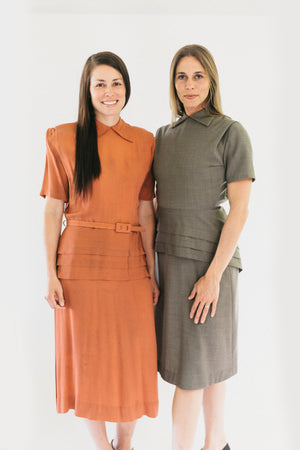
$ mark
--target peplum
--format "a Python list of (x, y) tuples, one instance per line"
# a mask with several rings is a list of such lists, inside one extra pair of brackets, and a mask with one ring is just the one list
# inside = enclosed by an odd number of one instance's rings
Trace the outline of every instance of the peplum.
[[(60, 238), (57, 253), (57, 272), (63, 288), (65, 300), (65, 309), (55, 311), (55, 342), (56, 394), (57, 412), (64, 413), (71, 409), (75, 410), (75, 415), (95, 420), (122, 422), (132, 421), (144, 415), (156, 417), (158, 409), (157, 384), (157, 356), (152, 292), (138, 220), (139, 200), (153, 201), (153, 177), (151, 171), (155, 142), (153, 135), (145, 130), (130, 126), (121, 119), (116, 126), (110, 127), (96, 121), (101, 169), (100, 177), (93, 181), (92, 194), (85, 199), (75, 197), (73, 179), (75, 161), (76, 123), (60, 125), (47, 131), (47, 148), (45, 174), (40, 195), (63, 200), (65, 204), (65, 227)], [(137, 227), (128, 232), (128, 224)], [(99, 223), (110, 227), (99, 227)]]
[[(227, 216), (222, 204), (227, 201), (227, 183), (247, 178), (254, 178), (251, 146), (247, 133), (239, 123), (223, 116), (208, 116), (203, 110), (189, 117), (184, 116), (176, 122), (173, 128), (168, 125), (159, 129), (156, 136), (157, 142), (154, 161), (154, 170), (157, 183), (157, 196), (159, 200), (159, 217), (155, 247), (157, 252), (165, 252), (206, 262), (211, 261), (217, 246), (224, 222)], [(242, 268), (239, 250), (237, 247), (230, 263), (232, 267)]]

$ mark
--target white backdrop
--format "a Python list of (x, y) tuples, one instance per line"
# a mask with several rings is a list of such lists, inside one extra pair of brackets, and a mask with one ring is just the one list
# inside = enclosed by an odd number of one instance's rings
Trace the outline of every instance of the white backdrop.
[[(133, 14), (130, 7), (126, 14), (84, 13), (84, 6), (72, 15), (68, 9), (61, 13), (22, 9), (5, 11), (2, 20), (3, 67), (1, 76), (2, 124), (1, 174), (2, 298), (0, 338), (1, 342), (1, 417), (0, 450), (93, 450), (93, 444), (82, 421), (71, 414), (57, 416), (55, 408), (53, 313), (43, 299), (47, 287), (42, 231), (44, 201), (39, 197), (45, 158), (45, 132), (47, 127), (76, 120), (79, 81), (84, 62), (90, 54), (104, 50), (114, 51), (124, 59), (131, 75), (132, 96), (122, 116), (129, 123), (146, 128), (155, 133), (156, 129), (170, 120), (168, 101), (168, 74), (172, 56), (180, 46), (190, 43), (199, 43), (207, 47), (214, 55), (219, 71), (224, 112), (242, 123), (248, 131), (253, 145), (257, 180), (254, 184), (249, 217), (240, 245), (245, 269), (240, 276), (240, 291), (239, 374), (228, 382), (226, 418), (228, 438), (233, 450), (297, 450), (296, 404), (299, 393), (297, 385), (299, 374), (297, 363), (298, 315), (299, 224), (297, 217), (299, 146), (297, 140), (298, 72), (294, 64), (296, 17), (288, 7), (258, 16), (254, 7), (236, 11), (213, 8), (205, 14), (194, 14), (186, 1), (181, 10), (162, 14), (158, 8), (150, 14)], [(170, 411), (173, 388), (159, 379), (160, 409), (158, 419), (140, 419), (134, 438), (135, 449), (170, 449)], [(203, 427), (201, 419), (194, 449), (202, 447)], [(113, 434), (113, 426), (109, 424), (109, 433)]]

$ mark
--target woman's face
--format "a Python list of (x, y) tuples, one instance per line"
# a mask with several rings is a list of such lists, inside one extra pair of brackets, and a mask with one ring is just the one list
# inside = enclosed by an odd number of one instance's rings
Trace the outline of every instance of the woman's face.
[(187, 115), (191, 115), (200, 110), (203, 109), (207, 97), (209, 92), (210, 82), (209, 78), (199, 60), (192, 56), (188, 56), (181, 58), (177, 66), (175, 76), (175, 86), (178, 97), (184, 106), (185, 112)]
[(125, 104), (126, 96), (126, 90), (123, 78), (120, 72), (108, 65), (98, 65), (93, 70), (91, 74), (90, 91), (92, 104), (94, 108), (96, 119), (97, 120), (109, 126), (113, 126), (119, 121), (120, 113)]

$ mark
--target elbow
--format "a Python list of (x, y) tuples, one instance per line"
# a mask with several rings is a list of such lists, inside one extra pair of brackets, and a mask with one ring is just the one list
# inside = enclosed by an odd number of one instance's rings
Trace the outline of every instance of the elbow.
[(247, 220), (249, 213), (248, 205), (244, 205), (246, 206), (240, 208), (239, 213), (239, 217), (242, 224), (245, 224)]
[(245, 224), (248, 217), (249, 212), (248, 205), (240, 205), (233, 208), (230, 208), (230, 215), (234, 217), (237, 220), (243, 225)]
[(44, 212), (45, 221), (46, 220), (52, 220), (54, 221), (61, 222), (63, 217), (63, 210), (59, 209), (52, 209), (46, 208)]

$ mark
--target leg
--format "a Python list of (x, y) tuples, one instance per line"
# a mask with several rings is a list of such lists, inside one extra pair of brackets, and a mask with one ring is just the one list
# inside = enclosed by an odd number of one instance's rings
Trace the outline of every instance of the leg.
[(172, 450), (190, 450), (192, 446), (193, 442), (202, 400), (203, 390), (186, 390), (176, 387), (173, 401), (172, 414), (173, 419), (172, 440)]
[(225, 392), (226, 387), (224, 381), (210, 386), (204, 389), (203, 400), (203, 409), (204, 415), (206, 436), (205, 437), (205, 445), (203, 450), (221, 450), (225, 447), (227, 440), (226, 442), (224, 427), (224, 414)]
[(136, 424), (137, 421), (134, 421), (130, 422), (122, 422), (117, 424), (117, 438), (113, 440), (113, 444), (115, 449), (118, 450), (130, 450), (131, 448), (131, 441), (132, 437)]
[(93, 438), (96, 445), (97, 449), (102, 450), (111, 450), (111, 447), (108, 440), (106, 430), (105, 422), (101, 421), (95, 421), (87, 419), (86, 420), (87, 426)]

